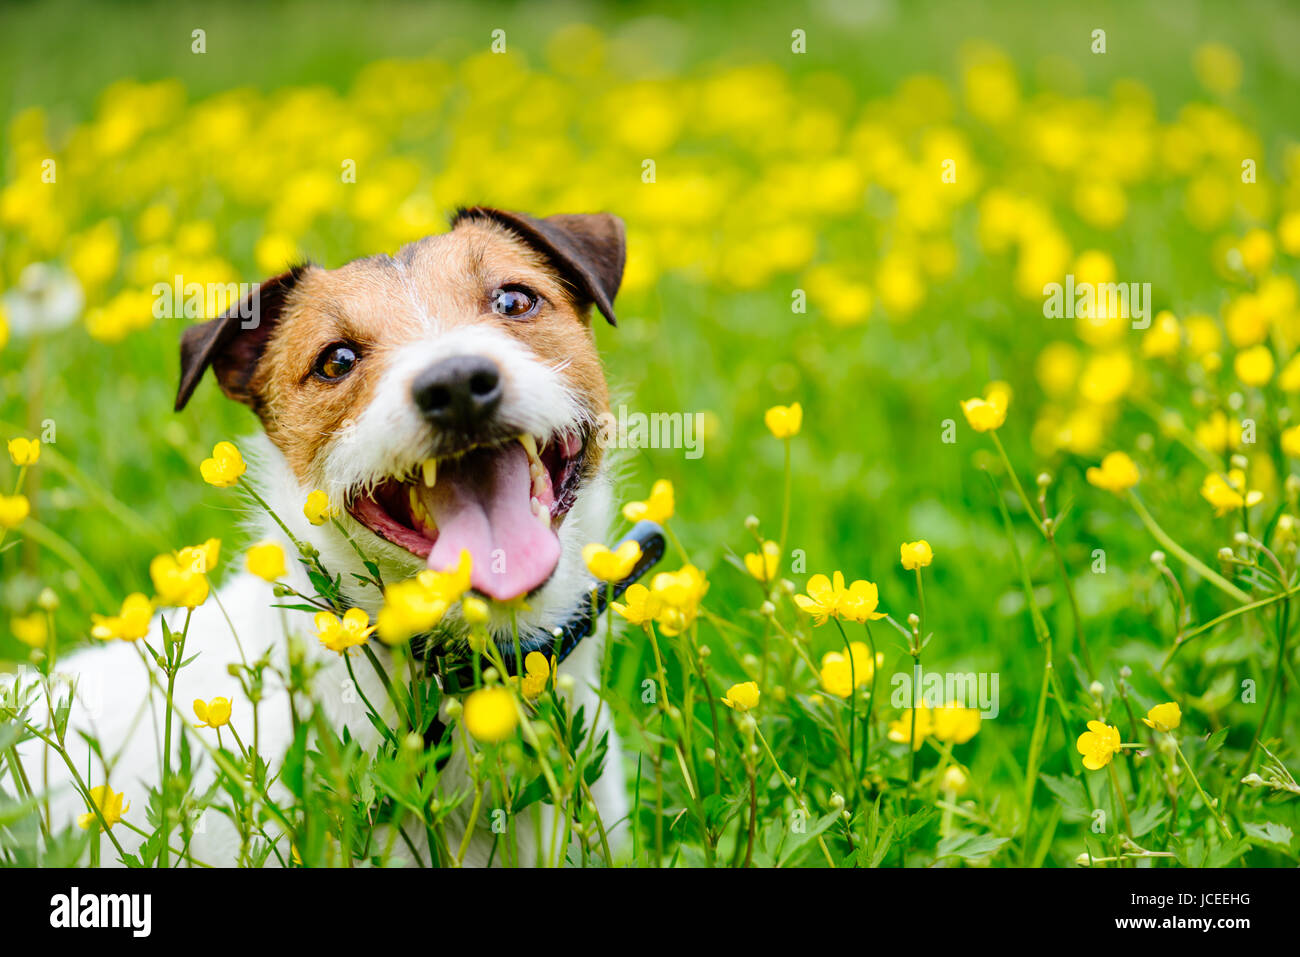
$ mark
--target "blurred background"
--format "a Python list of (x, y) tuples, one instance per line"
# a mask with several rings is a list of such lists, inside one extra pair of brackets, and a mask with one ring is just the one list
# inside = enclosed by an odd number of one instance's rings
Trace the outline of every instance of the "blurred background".
[[(1295, 104), (1300, 12), (1281, 3), (1018, 3), (825, 2), (804, 4), (472, 3), (235, 3), (5, 4), (0, 23), (0, 432), (51, 438), (29, 479), (34, 531), (0, 556), (0, 657), (21, 661), (28, 651), (2, 626), (54, 589), (64, 636), (85, 636), (91, 611), (111, 612), (126, 592), (147, 589), (151, 555), (217, 535), (236, 556), (232, 497), (199, 482), (196, 465), (217, 441), (253, 432), (255, 419), (206, 382), (184, 414), (172, 414), (181, 318), (152, 318), (155, 282), (254, 282), (305, 256), (331, 267), (442, 230), (455, 206), (484, 203), (542, 214), (610, 209), (628, 223), (629, 259), (616, 328), (595, 327), (612, 384), (630, 411), (704, 413), (704, 456), (660, 449), (627, 453), (624, 500), (643, 498), (657, 477), (677, 486), (676, 533), (714, 582), (708, 603), (720, 613), (755, 602), (754, 586), (725, 559), (753, 547), (742, 521), (752, 512), (777, 537), (783, 450), (761, 424), (767, 406), (801, 401), (806, 425), (795, 443), (791, 547), (806, 554), (806, 574), (834, 569), (880, 582), (883, 608), (904, 617), (913, 605), (911, 576), (898, 565), (898, 543), (926, 537), (937, 554), (927, 596), (934, 668), (1001, 672), (1002, 714), (973, 763), (991, 773), (1026, 739), (1040, 671), (1019, 581), (982, 465), (994, 466), (987, 440), (966, 428), (958, 402), (1004, 380), (1014, 396), (1002, 438), (1025, 483), (1050, 470), (1058, 505), (1073, 504), (1063, 539), (1093, 640), (1109, 672), (1129, 662), (1150, 694), (1160, 693), (1149, 668), (1168, 644), (1173, 616), (1146, 559), (1154, 544), (1120, 501), (1082, 482), (1083, 469), (1117, 447), (1139, 459), (1147, 503), (1179, 540), (1208, 558), (1232, 533), (1196, 495), (1206, 469), (1196, 454), (1230, 455), (1241, 415), (1279, 421), (1291, 397), (1232, 383), (1232, 317), (1264, 315), (1282, 362), (1295, 342), (1300, 190)], [(1178, 317), (1172, 341), (1148, 343), (1125, 322), (1044, 318), (1042, 286), (1064, 278), (1151, 282), (1154, 309)], [(1049, 558), (1021, 522), (1031, 572), (1054, 632), (1069, 626)], [(1213, 716), (1231, 705), (1234, 678), (1214, 698), (1205, 660), (1190, 657), (1171, 676)], [(1217, 664), (1257, 657), (1241, 625), (1216, 639)], [(1276, 504), (1282, 477), (1265, 455), (1251, 475)], [(622, 686), (634, 687), (641, 649), (620, 652)], [(1180, 445), (1160, 423), (1172, 411), (1195, 439)], [(1090, 574), (1095, 548), (1106, 549), (1106, 574)]]

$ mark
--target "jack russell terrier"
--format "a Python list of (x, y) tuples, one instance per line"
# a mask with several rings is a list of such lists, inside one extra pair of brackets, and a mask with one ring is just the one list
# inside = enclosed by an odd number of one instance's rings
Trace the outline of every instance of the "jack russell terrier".
[[(183, 336), (177, 411), (185, 406), (210, 365), (223, 393), (255, 411), (266, 435), (246, 444), (257, 488), (297, 539), (314, 544), (326, 569), (341, 576), (346, 597), (375, 617), (382, 602), (376, 589), (347, 585), (366, 572), (352, 544), (329, 523), (315, 528), (306, 521), (302, 503), (317, 488), (344, 505), (338, 520), (390, 583), (455, 564), (463, 549), (472, 555), (472, 589), (500, 602), (527, 596), (516, 622), (525, 649), (545, 644), (588, 602), (593, 584), (580, 554), (584, 545), (605, 539), (612, 513), (610, 470), (597, 431), (609, 412), (607, 387), (590, 323), (593, 305), (613, 325), (613, 303), (625, 262), (624, 224), (612, 214), (531, 216), (476, 206), (456, 214), (449, 232), (331, 270), (307, 264), (261, 284), (250, 323), (246, 307), (188, 329)], [(222, 695), (234, 701), (233, 725), (246, 743), (252, 736), (250, 707), (226, 669), (243, 655), (285, 662), (288, 632), (309, 637), (299, 644), (320, 661), (312, 692), (332, 722), (373, 752), (380, 738), (362, 711), (341, 657), (312, 641), (308, 616), (279, 609), (267, 583), (246, 572), (230, 577), (217, 595), (194, 610), (185, 649), (198, 655), (176, 675), (175, 702)], [(78, 681), (67, 745), (82, 772), (92, 763), (79, 729), (103, 742), (104, 762), (94, 761), (94, 778), (139, 801), (160, 780), (161, 704), (132, 642), (115, 641), (60, 661), (59, 671)], [(620, 753), (607, 708), (595, 735), (610, 734), (606, 772), (592, 790), (606, 827), (628, 826)], [(269, 687), (260, 705), (259, 752), (275, 765), (293, 740), (289, 691)], [(595, 714), (600, 650), (596, 639), (578, 644), (561, 669), (574, 676), (569, 707)], [(234, 864), (239, 852), (238, 834), (226, 815), (209, 813), (190, 850), (205, 863)], [(51, 758), (54, 827), (61, 827), (87, 809)], [(480, 819), (465, 863), (487, 864), (494, 840)], [(503, 649), (514, 641), (510, 616), (495, 606), (489, 627)], [(373, 669), (356, 668), (356, 676), (370, 702), (388, 701)], [(280, 529), (263, 516), (256, 533), (296, 552)], [(465, 776), (466, 756), (457, 745), (441, 774)], [(313, 589), (299, 563), (293, 562), (288, 583), (308, 595)], [(141, 843), (137, 834), (116, 828), (129, 854)], [(36, 757), (40, 741), (25, 743), (24, 763)], [(461, 806), (450, 831), (463, 830), (467, 811)], [(387, 669), (394, 663), (383, 646), (374, 649)], [(184, 615), (168, 612), (169, 626), (178, 631)], [(421, 828), (415, 828), (421, 855), (428, 855)], [(442, 792), (466, 791), (464, 777)], [(519, 860), (530, 863), (534, 852), (523, 845)], [(519, 826), (521, 844), (535, 830)]]

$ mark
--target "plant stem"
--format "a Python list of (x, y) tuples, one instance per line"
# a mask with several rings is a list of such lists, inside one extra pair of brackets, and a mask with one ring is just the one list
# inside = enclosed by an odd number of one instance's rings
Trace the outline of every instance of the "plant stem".
[(1174, 740), (1176, 752), (1184, 767), (1187, 771), (1206, 807), (1211, 811), (1223, 832), (1225, 837), (1231, 837), (1231, 832), (1219, 811), (1204, 790), (1193, 768), (1181, 750), (1176, 738)]
[(1250, 602), (1250, 596), (1215, 572), (1180, 546), (1159, 525), (1133, 491), (1129, 490), (1127, 494), (1131, 505), (1154, 538), (1169, 552), (1177, 556), (1209, 582), (1235, 599), (1244, 603)]

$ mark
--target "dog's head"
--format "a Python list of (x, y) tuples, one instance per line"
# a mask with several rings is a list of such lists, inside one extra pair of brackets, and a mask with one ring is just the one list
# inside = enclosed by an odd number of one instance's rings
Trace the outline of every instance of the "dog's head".
[(309, 265), (272, 278), (236, 310), (185, 331), (176, 409), (183, 408), (210, 364), (225, 395), (251, 406), (304, 488), (321, 488), (379, 540), (384, 551), (439, 570), (454, 565), (463, 549), (473, 558), (473, 588), (502, 601), (532, 593), (550, 578), (560, 558), (562, 525), (600, 468), (602, 449), (595, 436), (608, 407), (607, 389), (590, 325), (593, 306), (614, 323), (613, 303), (625, 260), (623, 223), (613, 215), (558, 215), (542, 219), (481, 207), (459, 211), (449, 232), (405, 246), (394, 256), (378, 255), (329, 270)]

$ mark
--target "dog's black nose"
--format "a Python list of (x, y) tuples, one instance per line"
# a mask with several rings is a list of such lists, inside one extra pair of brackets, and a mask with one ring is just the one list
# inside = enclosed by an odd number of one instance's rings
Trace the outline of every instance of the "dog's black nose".
[(492, 360), (478, 356), (455, 356), (441, 360), (416, 377), (412, 387), (414, 401), (428, 419), (441, 427), (470, 432), (487, 421), (499, 406), (503, 391), (498, 367)]

